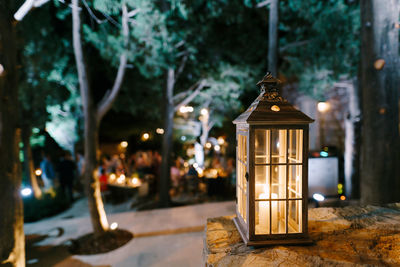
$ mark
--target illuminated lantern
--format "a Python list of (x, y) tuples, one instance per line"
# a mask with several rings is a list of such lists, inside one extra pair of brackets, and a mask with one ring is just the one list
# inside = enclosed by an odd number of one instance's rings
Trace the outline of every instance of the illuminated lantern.
[(296, 109), (281, 96), (279, 87), (280, 81), (274, 78), (269, 72), (258, 84), (261, 89), (261, 93), (248, 109), (232, 122), (236, 124), (237, 146), (237, 156), (236, 215), (234, 222), (244, 242), (250, 246), (274, 244), (294, 244), (309, 243), (307, 226), (308, 164), (307, 156), (308, 152), (308, 140), (309, 124), (314, 121), (303, 113)]

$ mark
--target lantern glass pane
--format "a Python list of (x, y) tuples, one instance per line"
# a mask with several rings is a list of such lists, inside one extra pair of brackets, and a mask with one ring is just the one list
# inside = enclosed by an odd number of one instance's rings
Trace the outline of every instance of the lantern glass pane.
[(269, 151), (270, 144), (269, 146), (270, 138), (270, 130), (259, 129), (255, 129), (255, 163), (258, 164), (265, 164), (269, 163), (270, 159)]
[(270, 167), (268, 166), (256, 166), (255, 169), (255, 195), (256, 199), (268, 199), (270, 198), (269, 194), (270, 190), (269, 184), (270, 178), (269, 180), (270, 171)]
[(276, 129), (272, 129), (271, 132), (271, 146), (272, 160), (272, 164), (277, 163), (286, 163), (286, 159), (287, 141), (286, 134), (287, 136), (287, 130)]
[(289, 142), (288, 153), (289, 163), (302, 163), (303, 140), (303, 130), (299, 129), (292, 129), (294, 130), (289, 130)]
[(271, 165), (272, 186), (271, 197), (273, 199), (282, 199), (286, 198), (286, 165)]
[(271, 233), (274, 234), (282, 234), (286, 233), (286, 201), (271, 201)]
[(290, 199), (297, 198), (302, 198), (302, 166), (300, 165), (289, 165), (289, 175), (288, 179), (289, 183), (288, 187), (289, 197)]
[(255, 234), (270, 234), (270, 222), (269, 213), (270, 215), (269, 201), (256, 201), (255, 204)]
[(288, 233), (301, 233), (302, 231), (302, 201), (300, 200), (289, 200), (288, 207)]
[(247, 181), (245, 177), (247, 170), (247, 135), (238, 134), (237, 161), (237, 188), (236, 192), (237, 200), (237, 208), (239, 213), (245, 222), (248, 220), (246, 218), (247, 214)]

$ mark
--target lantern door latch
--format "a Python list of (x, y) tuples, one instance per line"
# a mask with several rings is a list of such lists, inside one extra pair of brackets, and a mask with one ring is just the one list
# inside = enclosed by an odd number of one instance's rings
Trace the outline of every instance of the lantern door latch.
[(247, 183), (249, 180), (249, 174), (250, 173), (246, 172), (245, 176)]

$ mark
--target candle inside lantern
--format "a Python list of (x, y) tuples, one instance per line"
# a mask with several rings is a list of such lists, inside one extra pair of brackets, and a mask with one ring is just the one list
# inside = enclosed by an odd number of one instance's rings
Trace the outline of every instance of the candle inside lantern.
[[(269, 209), (269, 202), (265, 201), (260, 201), (259, 204), (259, 225), (261, 232), (265, 232), (268, 231), (269, 227), (269, 215), (268, 217)], [(265, 193), (261, 193), (259, 196), (260, 200), (261, 199), (269, 198), (269, 194)]]
[[(261, 232), (266, 233), (270, 232), (269, 231), (269, 202), (265, 201), (259, 201), (259, 225)], [(272, 226), (275, 227), (277, 226), (278, 213), (277, 201), (273, 201), (272, 204), (271, 208), (272, 222)], [(269, 199), (269, 187), (266, 185), (264, 185), (264, 193), (259, 194), (259, 199)], [(277, 199), (278, 195), (274, 193), (271, 194), (271, 199)]]

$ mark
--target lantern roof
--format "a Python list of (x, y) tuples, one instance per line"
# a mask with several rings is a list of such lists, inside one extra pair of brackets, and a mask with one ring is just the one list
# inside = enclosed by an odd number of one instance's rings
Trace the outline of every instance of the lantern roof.
[(281, 82), (272, 76), (269, 71), (263, 78), (263, 79), (257, 83), (261, 90), (260, 94), (247, 110), (237, 117), (232, 123), (237, 124), (245, 123), (250, 124), (308, 124), (315, 121), (297, 109), (285, 99), (281, 96), (280, 87)]

